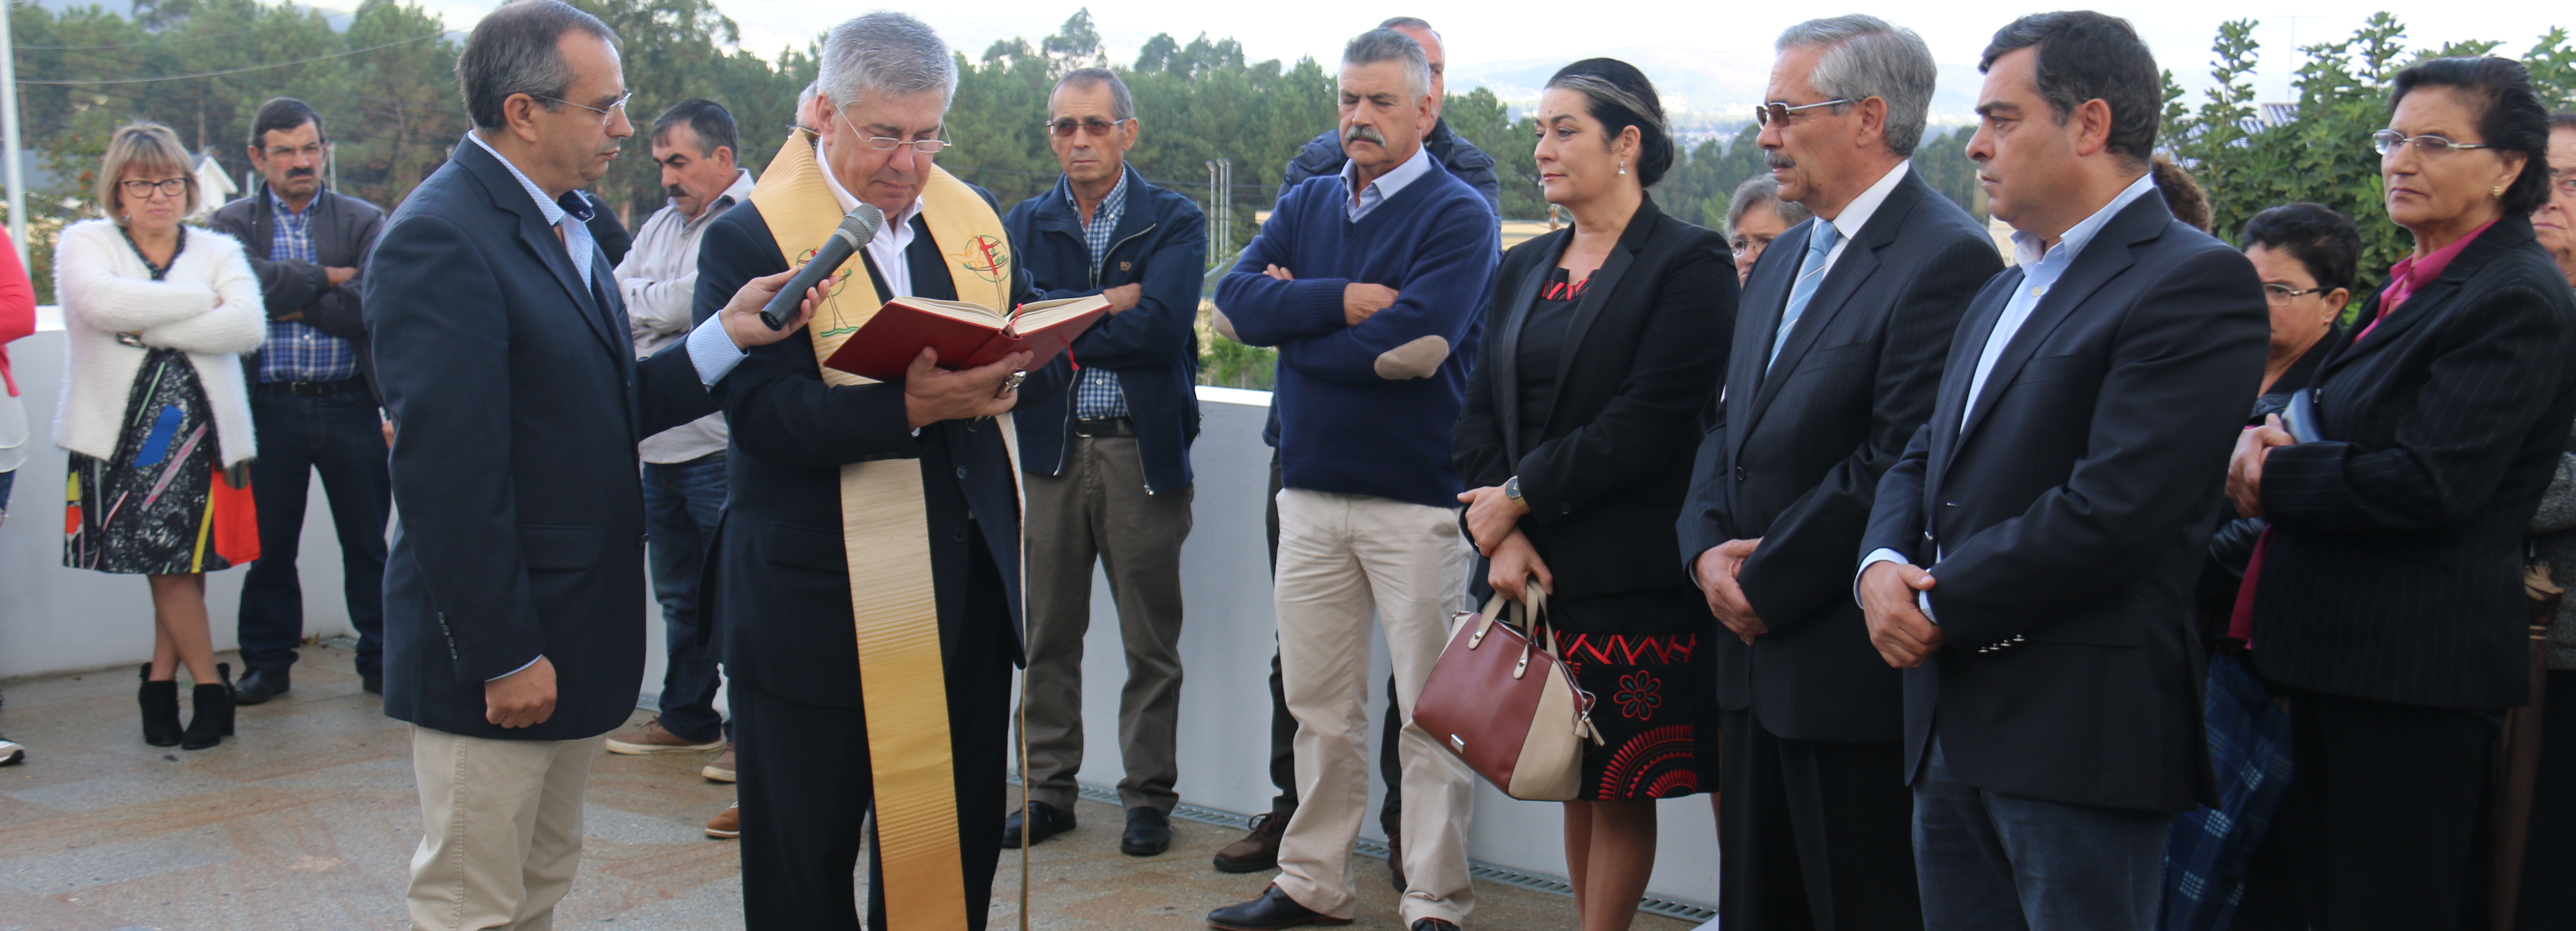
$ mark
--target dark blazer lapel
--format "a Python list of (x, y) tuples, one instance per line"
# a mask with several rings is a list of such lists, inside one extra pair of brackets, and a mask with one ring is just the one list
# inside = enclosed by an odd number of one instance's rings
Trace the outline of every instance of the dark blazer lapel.
[[(2133, 264), (2131, 245), (2159, 237), (2172, 216), (2160, 197), (2151, 194), (2139, 198), (2108, 221), (2073, 259), (2073, 264), (2061, 275), (2001, 351), (1979, 394), (1974, 399), (1961, 435), (1962, 442), (1975, 431), (2000, 394), (2049, 334), (2095, 291)], [(1976, 365), (1973, 356), (1967, 364)]]
[[(1865, 223), (1859, 236), (1845, 246), (1803, 314), (1794, 324), (1777, 360), (1767, 368), (1751, 414), (1758, 419), (1795, 369), (1795, 364), (1817, 341), (1878, 267), (1877, 252), (1893, 243), (1908, 217), (1925, 196), (1937, 196), (1921, 180), (1918, 172), (1909, 167)], [(1781, 378), (1768, 377), (1775, 371)]]
[[(1584, 291), (1576, 306), (1559, 353), (1555, 384), (1565, 385), (1589, 328), (1598, 318), (1611, 293), (1618, 288), (1625, 274), (1634, 263), (1636, 254), (1650, 243), (1654, 228), (1663, 216), (1650, 195), (1645, 195), (1625, 226), (1617, 244), (1600, 267), (1584, 282)], [(1555, 396), (1561, 399), (1566, 394), (1561, 391)]]
[(1489, 383), (1508, 454), (1516, 461), (1522, 451), (1518, 430), (1520, 421), (1517, 361), (1519, 337), (1530, 309), (1552, 270), (1557, 264), (1571, 231), (1545, 234), (1556, 241), (1540, 245), (1538, 256), (1515, 285), (1498, 331), (1488, 334), (1490, 342), (1485, 349)]
[[(1790, 291), (1794, 283), (1797, 263), (1766, 251), (1745, 281), (1739, 304), (1735, 341), (1725, 380), (1725, 403), (1728, 424), (1729, 463), (1733, 462), (1753, 428), (1754, 402), (1767, 375), (1764, 366)], [(1802, 241), (1817, 220), (1811, 218), (1785, 231), (1773, 242)]]
[(1959, 445), (1974, 367), (2013, 293), (2018, 290), (2026, 275), (2019, 267), (2008, 267), (1973, 299), (1954, 338), (1930, 424), (1933, 428), (1926, 485), (1927, 494), (1937, 494), (1945, 470)]
[[(2509, 249), (2535, 237), (2527, 218), (2515, 216), (2499, 219), (2452, 259), (2439, 277), (2415, 293), (2375, 325), (2364, 323), (2368, 330), (2340, 348), (2320, 367), (2319, 378), (2389, 343), (2457, 294), (2459, 288), (2486, 264)], [(2373, 305), (2384, 299), (2385, 286), (2369, 298)]]
[(496, 207), (520, 217), (519, 236), (556, 279), (577, 314), (614, 356), (631, 355), (631, 345), (622, 334), (609, 333), (605, 316), (583, 283), (565, 245), (545, 219), (543, 213), (500, 160), (469, 139), (456, 148), (455, 159), (466, 166), (486, 188)]

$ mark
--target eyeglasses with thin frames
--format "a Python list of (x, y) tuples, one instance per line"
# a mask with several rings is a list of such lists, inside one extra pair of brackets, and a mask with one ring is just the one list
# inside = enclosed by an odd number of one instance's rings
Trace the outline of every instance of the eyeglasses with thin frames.
[(1095, 138), (1108, 136), (1119, 125), (1132, 121), (1132, 118), (1123, 118), (1105, 122), (1096, 118), (1077, 121), (1068, 118), (1054, 121), (1042, 125), (1056, 138), (1069, 138), (1079, 130)]
[(2429, 157), (2438, 157), (2452, 151), (2491, 148), (2490, 144), (2456, 142), (2440, 135), (2427, 134), (2410, 137), (2393, 130), (2385, 129), (2374, 133), (2370, 137), (2372, 146), (2379, 154), (2386, 156), (2395, 153), (2399, 148), (2411, 143), (2422, 154)]
[(1792, 105), (1782, 101), (1773, 101), (1756, 108), (1754, 115), (1758, 124), (1767, 125), (1773, 122), (1785, 122), (1794, 114), (1811, 109), (1852, 104), (1855, 101), (1845, 98), (1836, 99), (1801, 105)]
[(175, 198), (184, 196), (189, 180), (185, 176), (164, 179), (159, 181), (124, 180), (120, 181), (120, 187), (125, 197), (138, 200), (149, 199), (156, 191), (163, 196)]
[(877, 151), (890, 151), (899, 147), (909, 147), (918, 154), (935, 155), (951, 145), (949, 141), (941, 139), (927, 139), (907, 140), (891, 137), (867, 135), (847, 119), (846, 115), (836, 111), (834, 115), (856, 136), (870, 148)]
[(634, 94), (631, 90), (618, 97), (605, 108), (586, 105), (571, 101), (539, 95), (529, 95), (536, 99), (572, 106), (598, 114), (604, 127), (618, 115), (624, 112), (628, 102)]
[(2296, 298), (2304, 295), (2321, 293), (2328, 290), (2322, 286), (2303, 289), (2293, 289), (2286, 285), (2275, 283), (2265, 283), (2262, 287), (2269, 302), (2273, 304), (2286, 304)]

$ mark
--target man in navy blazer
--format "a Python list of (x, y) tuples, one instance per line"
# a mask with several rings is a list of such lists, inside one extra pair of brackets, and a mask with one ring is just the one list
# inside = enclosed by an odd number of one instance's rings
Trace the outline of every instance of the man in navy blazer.
[(1904, 777), (1913, 788), (1915, 856), (1926, 928), (2153, 929), (2171, 815), (2213, 797), (2200, 712), (2200, 658), (2190, 597), (2212, 527), (2205, 517), (2267, 354), (2267, 304), (2252, 265), (2232, 248), (2174, 219), (2146, 175), (2161, 103), (2154, 59), (2126, 21), (2086, 11), (2026, 16), (1998, 32), (1984, 54), (1979, 129), (1969, 146), (1995, 214), (2014, 225), (2019, 267), (1996, 275), (1971, 303), (1953, 340), (1931, 416), (1878, 486), (1856, 587), (1874, 647), (1904, 673)]
[(1782, 198), (1814, 212), (1766, 250), (1747, 281), (1716, 419), (1701, 444), (1678, 534), (1684, 562), (1726, 630), (1713, 637), (1726, 764), (1721, 770), (1721, 916), (1733, 926), (1826, 931), (1912, 927), (1921, 923), (1911, 840), (1912, 797), (1894, 776), (1901, 757), (1900, 675), (1877, 656), (1850, 592), (1850, 557), (1866, 527), (1878, 481), (1929, 417), (1951, 337), (1969, 300), (2003, 265), (1990, 236), (1974, 219), (1914, 174), (1909, 156), (1921, 138), (1938, 68), (1919, 35), (1857, 13), (1801, 23), (1781, 34), (1764, 123), (1758, 142), (1771, 155)]
[(410, 724), (425, 823), (408, 898), (414, 928), (543, 927), (569, 886), (581, 852), (581, 794), (601, 737), (632, 714), (644, 667), (643, 513), (636, 445), (641, 438), (716, 410), (706, 385), (725, 376), (747, 345), (777, 340), (755, 313), (786, 277), (756, 283), (682, 345), (636, 362), (616, 281), (583, 222), (589, 205), (576, 190), (601, 175), (631, 127), (614, 35), (601, 21), (556, 0), (520, 0), (485, 17), (471, 36), (457, 66), (474, 130), (386, 223), (367, 273), (364, 304), (378, 375), (397, 429), (390, 470), (402, 520), (386, 568), (385, 712)]

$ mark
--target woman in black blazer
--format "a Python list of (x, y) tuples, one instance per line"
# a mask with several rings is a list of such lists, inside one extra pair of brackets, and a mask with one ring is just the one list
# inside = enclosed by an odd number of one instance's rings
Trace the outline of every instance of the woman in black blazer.
[(2248, 570), (2251, 657), (2258, 671), (2291, 698), (2296, 773), (2282, 816), (2300, 910), (2311, 928), (2456, 928), (2473, 893), (2472, 849), (2500, 712), (2528, 701), (2528, 610), (2521, 575), (2524, 535), (2576, 417), (2576, 304), (2527, 218), (2547, 196), (2547, 121), (2522, 65), (2502, 58), (2444, 58), (2411, 65), (2394, 78), (2389, 129), (2377, 134), (2390, 219), (2414, 235), (2415, 249), (2364, 308), (2358, 334), (2323, 361), (2313, 386), (2317, 436), (2298, 442), (2272, 426), (2246, 432), (2230, 470), (2229, 494), (2242, 515), (2267, 517), (2271, 528)]
[(1578, 684), (1595, 697), (1591, 717), (1607, 744), (1586, 746), (1584, 796), (1566, 806), (1566, 852), (1584, 931), (1626, 929), (1652, 868), (1656, 800), (1714, 788), (1713, 695), (1713, 655), (1703, 642), (1714, 627), (1701, 597), (1675, 562), (1675, 518), (1687, 492), (1700, 411), (1724, 371), (1736, 307), (1737, 281), (1721, 235), (1662, 214), (1645, 191), (1672, 165), (1673, 149), (1652, 84), (1632, 66), (1608, 58), (1569, 64), (1551, 79), (1538, 110), (1537, 162), (1547, 199), (1575, 216), (1574, 227), (1535, 238), (1508, 251), (1490, 289), (1485, 348), (1454, 437), (1456, 465), (1467, 483), (1465, 524), (1489, 562), (1488, 584), (1516, 598), (1531, 577), (1551, 596), (1547, 606)]

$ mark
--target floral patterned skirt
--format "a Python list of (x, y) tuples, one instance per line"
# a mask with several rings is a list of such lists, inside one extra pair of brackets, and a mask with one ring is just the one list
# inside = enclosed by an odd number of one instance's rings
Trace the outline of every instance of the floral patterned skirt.
[(1682, 588), (1605, 594), (1548, 603), (1566, 662), (1578, 686), (1595, 697), (1591, 718), (1604, 743), (1585, 745), (1583, 801), (1673, 798), (1716, 787), (1715, 653), (1708, 639), (1716, 628), (1697, 590)]

